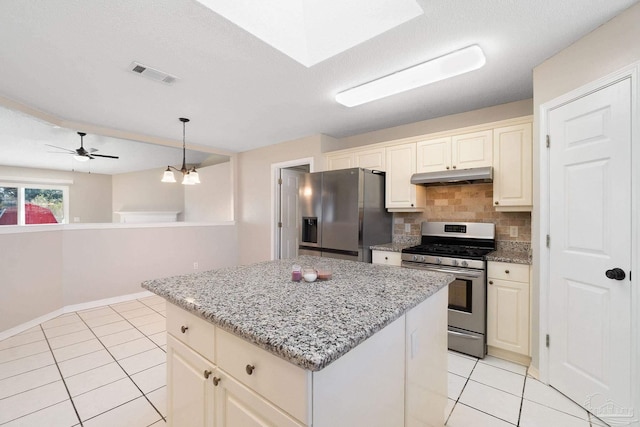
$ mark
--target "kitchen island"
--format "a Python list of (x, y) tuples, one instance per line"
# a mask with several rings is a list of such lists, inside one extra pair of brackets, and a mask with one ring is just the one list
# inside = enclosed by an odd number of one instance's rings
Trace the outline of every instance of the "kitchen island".
[[(454, 280), (451, 275), (316, 257), (300, 257), (293, 260), (279, 260), (143, 282), (143, 287), (167, 299), (168, 425), (253, 426), (265, 425), (286, 426), (443, 426), (446, 397), (447, 284)], [(310, 283), (290, 281), (292, 264), (332, 270), (332, 279)]]

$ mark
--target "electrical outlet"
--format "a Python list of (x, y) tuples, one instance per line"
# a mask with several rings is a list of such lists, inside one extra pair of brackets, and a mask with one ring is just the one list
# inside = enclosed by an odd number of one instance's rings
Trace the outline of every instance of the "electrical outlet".
[(193, 265), (193, 269), (196, 270), (199, 268), (198, 262), (194, 262)]
[(80, 217), (73, 217), (73, 222), (80, 222)]
[(405, 232), (408, 233), (411, 231), (411, 224), (407, 223), (405, 223)]
[(510, 237), (518, 237), (518, 226), (510, 226), (509, 230), (510, 232)]

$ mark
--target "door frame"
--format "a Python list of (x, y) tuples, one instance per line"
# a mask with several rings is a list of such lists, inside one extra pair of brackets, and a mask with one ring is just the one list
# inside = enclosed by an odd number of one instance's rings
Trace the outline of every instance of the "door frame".
[(278, 219), (280, 216), (280, 188), (278, 182), (281, 170), (292, 167), (299, 166), (309, 165), (310, 172), (315, 172), (314, 165), (314, 157), (308, 157), (299, 159), (276, 163), (271, 164), (271, 238), (271, 250), (270, 259), (273, 260), (277, 259), (280, 247), (280, 234), (277, 225)]
[[(550, 185), (549, 150), (546, 146), (546, 137), (549, 125), (548, 116), (550, 111), (563, 105), (627, 78), (631, 79), (631, 208), (632, 212), (631, 227), (631, 247), (632, 253), (631, 272), (636, 272), (635, 277), (640, 275), (640, 222), (638, 218), (640, 214), (640, 89), (638, 82), (640, 71), (640, 61), (571, 91), (539, 106), (538, 140), (539, 162), (539, 193), (537, 197), (539, 220), (537, 239), (538, 244), (533, 257), (538, 260), (539, 296), (539, 332), (538, 337), (539, 375), (542, 382), (549, 385), (549, 351), (546, 345), (546, 335), (549, 329), (550, 250), (546, 246), (546, 237), (550, 229)], [(632, 330), (631, 347), (631, 384), (640, 384), (640, 287), (636, 284), (640, 281), (637, 277), (631, 284), (631, 326)], [(636, 418), (640, 415), (640, 391), (632, 387), (632, 400)], [(550, 242), (553, 244), (553, 235)]]

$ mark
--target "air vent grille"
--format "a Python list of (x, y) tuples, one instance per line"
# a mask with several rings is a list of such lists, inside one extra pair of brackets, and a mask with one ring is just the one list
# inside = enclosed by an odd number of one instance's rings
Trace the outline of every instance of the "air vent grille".
[(172, 84), (179, 79), (178, 78), (165, 72), (158, 70), (136, 62), (132, 62), (129, 68), (134, 73), (138, 74), (155, 81), (161, 82), (165, 84)]

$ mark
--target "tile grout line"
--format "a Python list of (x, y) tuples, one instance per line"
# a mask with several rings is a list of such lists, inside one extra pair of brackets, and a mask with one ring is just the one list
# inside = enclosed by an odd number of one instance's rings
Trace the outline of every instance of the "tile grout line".
[[(456, 399), (452, 408), (445, 421), (445, 425), (446, 425), (454, 411), (464, 390), (465, 389), (476, 366), (478, 362), (477, 358), (474, 363), (474, 365), (466, 378), (465, 382)], [(448, 371), (448, 367), (447, 370), (449, 374), (450, 372)], [(451, 374), (458, 375), (454, 373), (453, 373)]]
[(64, 386), (75, 413), (81, 427), (84, 425), (80, 417), (74, 401), (73, 400), (67, 385), (65, 378), (62, 373), (58, 364), (57, 359), (50, 344), (43, 327), (41, 323), (40, 326), (45, 337), (46, 342), (49, 347), (52, 356), (54, 360), (55, 364)]
[(522, 413), (524, 398), (524, 394), (528, 378), (529, 367), (527, 367), (527, 369), (525, 373), (525, 377), (523, 383), (522, 392), (520, 401), (520, 405), (517, 423), (517, 426), (520, 426), (521, 417)]
[[(102, 344), (105, 349), (123, 371), (127, 377), (140, 392), (142, 395), (166, 423), (166, 419), (163, 415), (150, 400), (147, 396), (138, 385), (131, 377), (131, 376), (122, 366), (109, 349), (95, 333), (92, 328), (87, 325), (98, 341)], [(127, 318), (123, 319), (128, 322), (134, 328), (144, 335), (147, 339), (157, 346), (157, 344), (141, 331), (136, 328)], [(96, 415), (96, 417), (116, 408), (111, 408), (109, 410)], [(116, 406), (117, 407), (136, 399), (133, 399), (120, 405)], [(142, 352), (135, 354), (140, 354), (144, 352)], [(164, 351), (161, 347), (160, 349)], [(84, 322), (84, 319), (81, 320)], [(130, 357), (135, 355), (131, 355)]]

